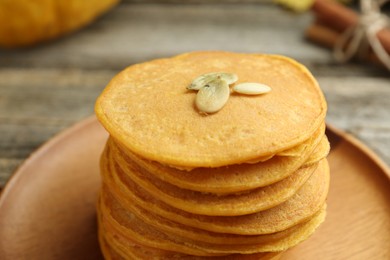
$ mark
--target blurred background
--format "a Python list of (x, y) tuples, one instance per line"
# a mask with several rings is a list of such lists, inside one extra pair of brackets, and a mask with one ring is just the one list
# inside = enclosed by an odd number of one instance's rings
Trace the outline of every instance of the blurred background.
[[(357, 22), (350, 12), (358, 12), (358, 2), (350, 2), (326, 14), (326, 5), (321, 7), (321, 2), (329, 0), (305, 1), (295, 1), (282, 5), (266, 0), (124, 0), (119, 2), (115, 0), (76, 1), (44, 0), (38, 1), (18, 0), (0, 0), (0, 80), (0, 188), (4, 185), (14, 170), (38, 147), (60, 131), (79, 121), (92, 115), (95, 99), (114, 75), (131, 64), (162, 57), (166, 57), (194, 50), (222, 50), (240, 52), (275, 53), (292, 57), (307, 66), (318, 80), (326, 96), (329, 108), (327, 122), (352, 134), (370, 147), (386, 162), (390, 165), (390, 89), (389, 72), (368, 54), (359, 62), (354, 61), (343, 64), (336, 62), (331, 50), (349, 22)], [(382, 6), (382, 12), (389, 14), (389, 3)], [(340, 14), (341, 18), (329, 14)], [(299, 12), (291, 10), (299, 8)]]

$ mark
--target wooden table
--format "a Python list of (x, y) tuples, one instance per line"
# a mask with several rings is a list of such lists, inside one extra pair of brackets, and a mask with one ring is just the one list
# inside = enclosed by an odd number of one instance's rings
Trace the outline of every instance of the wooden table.
[(4, 186), (11, 174), (34, 150), (63, 129), (93, 114), (94, 101), (111, 78), (126, 66), (145, 60), (173, 55), (193, 50), (217, 49), (241, 52), (254, 52), (277, 53), (293, 57), (307, 66), (319, 81), (328, 101), (329, 110), (327, 119), (328, 123), (351, 133), (373, 149), (386, 163), (390, 165), (390, 88), (389, 73), (371, 66), (354, 64), (342, 65), (335, 64), (329, 51), (316, 46), (303, 39), (303, 32), (312, 20), (310, 13), (296, 15), (274, 5), (260, 1), (244, 1), (240, 4), (232, 4), (233, 1), (226, 0), (224, 4), (216, 1), (200, 4), (159, 4), (154, 1), (135, 3), (140, 1), (126, 1), (89, 27), (60, 40), (30, 49), (15, 51), (0, 50), (0, 187)]

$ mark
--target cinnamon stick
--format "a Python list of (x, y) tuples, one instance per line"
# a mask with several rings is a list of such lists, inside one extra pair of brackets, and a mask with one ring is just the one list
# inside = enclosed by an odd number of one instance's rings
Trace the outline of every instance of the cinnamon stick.
[[(358, 25), (359, 15), (351, 9), (337, 2), (330, 0), (315, 0), (313, 5), (312, 10), (319, 19), (326, 25), (334, 30), (338, 32), (343, 32), (349, 28)], [(377, 36), (386, 51), (390, 53), (390, 28), (385, 28), (378, 32)]]
[(333, 30), (328, 27), (317, 22), (315, 22), (306, 29), (305, 34), (305, 38), (317, 44), (330, 49), (333, 49), (337, 41), (341, 34), (337, 31)]
[[(305, 32), (305, 38), (317, 44), (327, 48), (333, 49), (336, 44), (342, 33), (339, 32), (323, 24), (321, 24), (321, 21), (317, 21), (309, 26)], [(378, 64), (383, 65), (380, 60), (376, 57), (374, 53), (370, 52), (366, 58), (367, 60), (376, 64)]]

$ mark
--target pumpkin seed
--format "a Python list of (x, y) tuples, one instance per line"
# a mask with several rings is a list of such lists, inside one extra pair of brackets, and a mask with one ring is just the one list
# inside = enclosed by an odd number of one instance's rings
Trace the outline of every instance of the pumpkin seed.
[(210, 73), (204, 74), (196, 78), (187, 88), (187, 89), (192, 90), (199, 90), (206, 85), (212, 81), (218, 78), (227, 82), (228, 85), (235, 83), (238, 79), (237, 75), (232, 73), (218, 72), (212, 72), (214, 73)]
[(257, 95), (267, 93), (271, 91), (271, 88), (268, 86), (264, 84), (258, 83), (241, 83), (239, 84), (238, 84), (233, 87), (233, 91), (241, 94), (250, 95)]
[(216, 78), (201, 88), (199, 90), (196, 97), (195, 102), (196, 106), (200, 112), (206, 113), (214, 113), (220, 110), (227, 102), (230, 95), (230, 90), (227, 82), (219, 78)]

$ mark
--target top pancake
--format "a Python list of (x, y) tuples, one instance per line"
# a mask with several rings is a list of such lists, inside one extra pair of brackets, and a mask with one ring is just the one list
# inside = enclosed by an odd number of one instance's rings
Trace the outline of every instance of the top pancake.
[[(97, 101), (95, 109), (98, 118), (111, 135), (131, 151), (146, 159), (157, 161), (163, 164), (186, 167), (216, 167), (247, 162), (291, 148), (308, 139), (323, 123), (326, 111), (326, 101), (316, 81), (307, 69), (289, 58), (273, 55), (243, 54), (224, 52), (194, 52), (167, 59), (162, 59), (131, 66), (113, 78)], [(197, 77), (208, 72), (229, 72), (237, 74), (239, 78), (238, 82), (256, 82), (268, 85), (273, 89), (265, 95), (251, 96), (232, 94), (224, 108), (212, 115), (201, 115), (194, 106), (196, 93), (185, 88)]]

